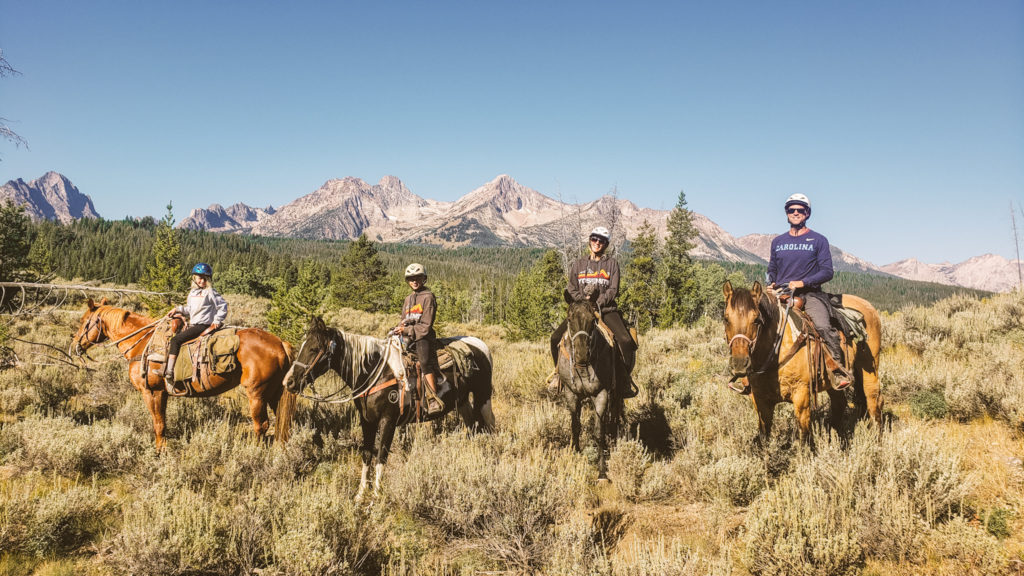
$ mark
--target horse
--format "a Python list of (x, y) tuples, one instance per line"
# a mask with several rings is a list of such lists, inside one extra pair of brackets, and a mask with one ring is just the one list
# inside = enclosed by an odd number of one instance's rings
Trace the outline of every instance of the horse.
[[(165, 418), (168, 394), (165, 388), (162, 362), (146, 361), (143, 356), (159, 321), (127, 310), (108, 305), (105, 297), (98, 305), (90, 298), (87, 303), (87, 309), (72, 340), (73, 349), (80, 357), (91, 347), (108, 339), (114, 342), (128, 361), (129, 377), (133, 386), (141, 392), (153, 419), (156, 448), (158, 452), (164, 447)], [(211, 386), (208, 390), (194, 393), (195, 397), (210, 397), (220, 395), (240, 385), (245, 389), (256, 437), (263, 440), (269, 428), (268, 406), (272, 408), (277, 416), (276, 439), (287, 440), (287, 422), (279, 405), (294, 401), (290, 394), (284, 391), (283, 378), (290, 368), (293, 351), (291, 345), (268, 332), (258, 328), (246, 328), (237, 330), (239, 341), (237, 356), (239, 368), (224, 374), (211, 374)]]
[[(353, 400), (358, 411), (362, 433), (361, 452), (363, 462), (360, 485), (356, 499), (361, 500), (368, 485), (370, 464), (376, 459), (373, 492), (378, 492), (396, 428), (410, 423), (427, 419), (417, 408), (405, 406), (405, 394), (395, 373), (404, 371), (398, 342), (390, 338), (385, 340), (369, 336), (348, 333), (326, 326), (321, 317), (312, 317), (291, 369), (285, 377), (285, 385), (291, 392), (300, 393), (306, 386), (329, 370), (334, 370), (353, 392), (347, 400)], [(476, 369), (468, 374), (457, 370), (458, 362), (441, 371), (444, 377), (456, 386), (442, 413), (428, 417), (432, 419), (440, 418), (456, 407), (467, 429), (495, 430), (495, 421), (491, 406), (493, 361), (488, 346), (476, 337), (460, 336), (440, 339), (442, 345), (465, 344), (469, 351), (469, 361)], [(379, 432), (380, 444), (374, 444)]]
[[(811, 413), (818, 392), (827, 392), (830, 402), (830, 426), (835, 430), (842, 432), (847, 408), (846, 392), (834, 390), (829, 381), (828, 370), (823, 367), (823, 354), (829, 354), (820, 339), (795, 336), (791, 323), (779, 309), (779, 300), (756, 281), (750, 290), (733, 286), (727, 280), (722, 287), (726, 303), (724, 315), (725, 335), (730, 351), (730, 369), (734, 380), (744, 377), (758, 418), (759, 442), (766, 441), (770, 436), (775, 405), (781, 402), (792, 402), (798, 423), (800, 441), (812, 446)], [(881, 320), (875, 308), (864, 299), (845, 293), (841, 297), (842, 306), (856, 311), (863, 315), (867, 338), (854, 344), (839, 332), (848, 368), (854, 377), (852, 388), (857, 421), (868, 413), (881, 432), (881, 413), (883, 404), (878, 376), (879, 354), (881, 343)]]
[(598, 480), (607, 481), (608, 438), (615, 439), (623, 400), (618, 394), (618, 378), (625, 374), (625, 368), (617, 357), (618, 353), (612, 346), (611, 334), (602, 334), (598, 322), (597, 306), (594, 301), (597, 292), (589, 294), (587, 299), (576, 301), (566, 290), (563, 296), (568, 305), (567, 329), (560, 345), (557, 364), (559, 388), (571, 415), (571, 447), (580, 452), (581, 412), (584, 400), (591, 399), (597, 417), (596, 428), (598, 448)]

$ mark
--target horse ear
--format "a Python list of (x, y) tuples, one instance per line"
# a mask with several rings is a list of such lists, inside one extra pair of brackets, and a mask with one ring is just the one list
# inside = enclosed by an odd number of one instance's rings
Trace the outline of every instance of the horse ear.
[(124, 310), (123, 316), (122, 319), (122, 323), (126, 322), (128, 318), (131, 313), (129, 310)]
[(573, 303), (573, 299), (568, 289), (564, 289), (563, 292), (563, 298), (567, 304), (571, 304)]
[(314, 316), (312, 320), (314, 325), (318, 330), (322, 330), (326, 328), (325, 324), (321, 316)]
[(760, 300), (762, 293), (762, 288), (761, 284), (756, 280), (751, 291), (753, 299), (756, 305)]
[(98, 307), (95, 303), (93, 299), (90, 297), (87, 301), (87, 307), (90, 312), (94, 311)]
[(99, 306), (103, 306), (108, 304), (109, 302), (109, 300), (105, 297), (103, 297), (100, 302), (99, 305)]
[(723, 285), (723, 292), (726, 302), (730, 300), (733, 293), (733, 288), (730, 281), (726, 280)]

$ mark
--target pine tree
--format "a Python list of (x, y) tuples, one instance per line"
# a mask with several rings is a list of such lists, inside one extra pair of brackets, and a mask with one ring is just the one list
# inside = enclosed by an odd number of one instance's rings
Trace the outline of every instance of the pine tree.
[(644, 332), (657, 324), (662, 298), (661, 286), (658, 281), (658, 269), (660, 258), (659, 243), (656, 232), (649, 222), (645, 220), (637, 235), (631, 242), (631, 257), (625, 268), (621, 301), (626, 317), (633, 319), (639, 331)]
[(697, 281), (694, 276), (692, 259), (689, 253), (694, 247), (699, 233), (693, 222), (693, 216), (688, 208), (684, 191), (680, 191), (677, 203), (669, 217), (667, 226), (668, 230), (661, 273), (661, 280), (665, 290), (665, 295), (658, 321), (662, 327), (668, 327), (678, 323), (689, 324), (695, 321), (699, 310)]
[(179, 241), (174, 227), (173, 206), (170, 202), (167, 206), (167, 213), (157, 226), (150, 259), (143, 277), (143, 284), (149, 291), (164, 293), (168, 295), (154, 299), (147, 299), (143, 302), (154, 314), (163, 311), (186, 287), (186, 277), (183, 273), (183, 265)]
[(30, 218), (25, 214), (23, 206), (16, 206), (8, 199), (0, 208), (0, 281), (12, 281), (19, 280), (28, 262), (28, 257), (30, 249), (29, 232)]
[(331, 280), (331, 273), (324, 265), (311, 261), (305, 261), (298, 269), (296, 284), (290, 286), (283, 282), (273, 296), (270, 308), (267, 313), (268, 328), (271, 332), (295, 345), (300, 343), (309, 320), (314, 315), (322, 314), (322, 307), (327, 297)]
[(388, 284), (388, 273), (380, 257), (375, 243), (362, 234), (357, 240), (349, 244), (348, 248), (342, 256), (339, 269), (332, 287), (333, 296), (338, 305), (368, 312), (383, 311), (390, 309), (390, 288)]
[(549, 335), (554, 327), (561, 321), (565, 313), (562, 294), (566, 284), (566, 278), (559, 252), (555, 250), (548, 250), (534, 266), (521, 272), (514, 282), (511, 296), (506, 306), (505, 323), (510, 340), (534, 340)]

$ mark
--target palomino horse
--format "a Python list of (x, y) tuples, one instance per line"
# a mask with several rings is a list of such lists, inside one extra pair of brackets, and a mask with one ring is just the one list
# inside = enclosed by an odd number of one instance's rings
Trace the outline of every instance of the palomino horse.
[[(363, 463), (361, 479), (357, 499), (361, 499), (369, 481), (369, 468), (376, 454), (374, 492), (379, 489), (383, 472), (397, 426), (421, 420), (422, 413), (407, 405), (395, 373), (403, 371), (400, 347), (397, 343), (368, 336), (351, 334), (326, 326), (321, 317), (313, 317), (292, 367), (285, 379), (285, 384), (290, 391), (298, 393), (307, 385), (332, 368), (353, 392), (349, 399), (354, 400), (359, 415), (362, 432), (361, 452)], [(456, 387), (450, 401), (445, 403), (445, 414), (456, 406), (466, 426), (472, 430), (479, 427), (486, 431), (494, 430), (495, 421), (491, 406), (493, 364), (489, 349), (485, 343), (474, 337), (461, 337), (440, 339), (443, 345), (462, 344), (470, 351), (468, 360), (475, 368), (467, 374), (457, 370), (458, 362), (441, 372)], [(443, 413), (428, 417), (432, 419), (442, 417)], [(380, 431), (380, 445), (374, 445)]]
[(596, 306), (592, 300), (574, 301), (566, 290), (564, 297), (569, 306), (567, 328), (559, 349), (557, 368), (560, 389), (571, 414), (571, 445), (576, 451), (580, 451), (581, 413), (584, 400), (591, 399), (596, 413), (597, 442), (599, 451), (598, 472), (599, 481), (607, 479), (608, 437), (614, 440), (617, 436), (618, 419), (622, 409), (622, 398), (617, 397), (617, 379), (625, 372), (621, 362), (616, 360), (617, 353), (601, 333), (597, 321)]
[[(767, 440), (770, 435), (775, 405), (780, 402), (792, 402), (799, 426), (801, 440), (811, 444), (811, 411), (817, 392), (827, 392), (830, 400), (830, 425), (837, 430), (842, 430), (847, 404), (845, 391), (835, 391), (830, 384), (827, 369), (813, 369), (821, 353), (828, 354), (821, 342), (814, 339), (796, 337), (790, 324), (779, 310), (778, 300), (756, 281), (751, 289), (735, 288), (727, 280), (723, 287), (726, 304), (724, 316), (725, 331), (731, 354), (730, 367), (734, 379), (747, 377), (752, 401), (758, 417), (760, 440)], [(842, 297), (842, 306), (863, 314), (867, 339), (852, 346), (841, 334), (848, 369), (854, 376), (853, 389), (857, 420), (868, 413), (881, 431), (881, 402), (878, 364), (881, 336), (881, 325), (878, 313), (869, 302), (846, 293)]]
[[(129, 376), (133, 386), (141, 392), (153, 419), (157, 451), (163, 447), (167, 398), (163, 376), (163, 363), (150, 362), (148, 372), (143, 374), (143, 353), (153, 335), (153, 329), (146, 327), (155, 324), (156, 320), (127, 310), (107, 305), (106, 298), (97, 305), (90, 298), (87, 303), (88, 307), (74, 336), (72, 345), (79, 355), (83, 354), (87, 349), (108, 339), (115, 342), (128, 361)], [(287, 431), (279, 410), (279, 403), (283, 396), (290, 397), (284, 390), (282, 380), (290, 367), (292, 352), (291, 345), (270, 333), (258, 328), (238, 329), (239, 344), (237, 359), (240, 368), (225, 374), (211, 375), (212, 388), (194, 395), (204, 397), (220, 395), (240, 385), (245, 389), (256, 436), (262, 440), (269, 428), (268, 406), (272, 407), (279, 418), (275, 434), (278, 439), (286, 440)]]

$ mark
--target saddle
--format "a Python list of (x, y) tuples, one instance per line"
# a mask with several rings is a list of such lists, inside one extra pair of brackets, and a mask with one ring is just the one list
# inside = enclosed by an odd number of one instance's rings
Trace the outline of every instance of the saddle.
[[(203, 392), (212, 388), (211, 376), (230, 373), (239, 369), (237, 354), (240, 340), (235, 327), (220, 329), (206, 336), (194, 339), (183, 344), (181, 351), (175, 363), (174, 376), (175, 381), (186, 383), (189, 393)], [(157, 328), (144, 353), (147, 365), (143, 368), (148, 371), (148, 363), (165, 363), (168, 343), (174, 333), (169, 323), (162, 323)]]

